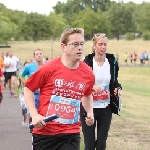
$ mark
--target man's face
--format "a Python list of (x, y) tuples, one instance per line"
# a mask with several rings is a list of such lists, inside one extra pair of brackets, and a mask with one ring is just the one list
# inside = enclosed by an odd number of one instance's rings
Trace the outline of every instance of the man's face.
[(66, 56), (71, 58), (73, 61), (77, 61), (81, 59), (84, 47), (84, 38), (81, 34), (77, 33), (75, 33), (69, 36), (69, 40), (67, 44), (65, 44), (67, 45), (63, 44), (61, 46)]
[(43, 60), (43, 52), (40, 50), (36, 50), (34, 53), (34, 57), (37, 63), (38, 62), (42, 62)]
[(13, 55), (12, 51), (9, 51), (8, 56), (10, 57), (14, 56)]
[(2, 53), (1, 52), (1, 57), (4, 58), (4, 54)]

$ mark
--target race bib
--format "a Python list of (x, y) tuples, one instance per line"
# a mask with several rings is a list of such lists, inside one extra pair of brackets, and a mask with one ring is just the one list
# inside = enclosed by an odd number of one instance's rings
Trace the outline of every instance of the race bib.
[(110, 94), (109, 89), (109, 85), (108, 85), (101, 87), (103, 90), (99, 92), (98, 93), (94, 91), (92, 94), (93, 96), (93, 108), (105, 108), (109, 105), (107, 104), (110, 104), (110, 96), (109, 92)]
[(73, 124), (78, 122), (79, 120), (80, 105), (80, 101), (75, 99), (62, 97), (60, 96), (52, 95), (50, 101), (50, 102), (47, 113), (47, 117), (52, 115), (54, 114), (58, 114), (59, 116), (59, 118), (54, 120), (56, 122), (58, 122), (64, 124)]

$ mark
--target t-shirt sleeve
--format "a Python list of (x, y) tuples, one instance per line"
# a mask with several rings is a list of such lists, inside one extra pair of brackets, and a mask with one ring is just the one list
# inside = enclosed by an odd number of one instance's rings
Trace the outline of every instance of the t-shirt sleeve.
[(5, 58), (4, 61), (5, 66), (7, 64), (7, 60), (9, 59)]
[(93, 92), (92, 91), (95, 81), (95, 77), (93, 73), (91, 73), (91, 76), (90, 74), (89, 79), (91, 79), (89, 83), (89, 85), (87, 89), (88, 90), (86, 90), (84, 95), (89, 95)]
[(22, 77), (26, 77), (24, 76), (29, 75), (29, 69), (28, 65), (26, 66), (25, 67), (22, 72), (21, 75)]
[(47, 79), (50, 75), (50, 73), (49, 68), (48, 68), (44, 66), (43, 66), (41, 67), (31, 76), (29, 78), (26, 82), (25, 85), (25, 87), (29, 88), (32, 92), (34, 92), (40, 88), (44, 87), (42, 86), (46, 84)]
[(17, 57), (15, 57), (16, 61), (19, 62), (19, 58)]

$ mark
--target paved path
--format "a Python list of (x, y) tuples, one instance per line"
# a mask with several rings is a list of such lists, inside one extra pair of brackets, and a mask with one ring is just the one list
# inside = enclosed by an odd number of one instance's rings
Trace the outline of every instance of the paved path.
[(18, 98), (9, 98), (9, 92), (7, 89), (3, 94), (4, 98), (2, 102), (2, 104), (0, 108), (0, 150), (29, 150), (33, 149), (31, 148), (32, 136), (30, 132), (29, 134), (29, 128), (27, 127), (22, 126), (22, 122), (21, 107)]

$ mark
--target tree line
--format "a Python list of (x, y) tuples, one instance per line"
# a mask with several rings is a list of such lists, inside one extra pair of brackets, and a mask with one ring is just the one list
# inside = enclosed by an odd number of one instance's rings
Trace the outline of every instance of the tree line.
[(139, 37), (144, 37), (142, 36), (148, 37), (144, 39), (150, 39), (150, 3), (146, 2), (140, 3), (142, 4), (137, 4), (132, 2), (124, 3), (123, 0), (119, 0), (119, 2), (116, 2), (108, 0), (69, 0), (65, 3), (59, 1), (53, 8), (54, 11), (49, 13), (48, 15), (44, 14), (33, 13), (33, 12), (29, 13), (22, 11), (8, 9), (4, 5), (0, 3), (0, 43), (7, 43), (12, 37), (16, 40), (32, 40), (37, 41), (43, 39), (43, 40), (53, 38), (59, 37), (62, 31), (67, 28), (73, 27), (77, 27), (84, 28), (85, 32), (85, 36), (86, 40), (91, 39), (94, 33), (106, 33), (109, 38), (117, 38), (119, 41), (120, 35), (135, 35), (137, 32)]

